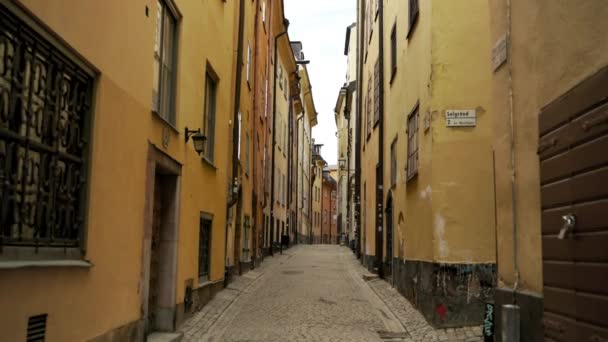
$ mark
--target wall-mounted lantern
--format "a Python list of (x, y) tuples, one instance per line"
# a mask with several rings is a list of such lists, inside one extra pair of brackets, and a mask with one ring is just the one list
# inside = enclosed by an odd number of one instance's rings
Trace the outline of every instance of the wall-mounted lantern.
[(185, 127), (185, 143), (187, 143), (188, 142), (190, 138), (192, 138), (195, 151), (200, 155), (204, 150), (204, 146), (207, 139), (207, 137), (202, 134), (200, 130), (201, 129), (193, 130), (189, 130), (188, 127)]

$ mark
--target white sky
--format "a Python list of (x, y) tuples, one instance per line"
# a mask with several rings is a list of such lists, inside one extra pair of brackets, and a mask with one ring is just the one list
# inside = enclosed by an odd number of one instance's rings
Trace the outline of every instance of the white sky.
[(313, 137), (316, 143), (325, 144), (322, 148), (322, 156), (330, 165), (337, 164), (337, 144), (334, 108), (339, 92), (345, 81), (346, 73), (346, 57), (344, 51), (346, 28), (356, 20), (356, 0), (284, 0), (286, 18), (290, 21), (289, 38), (293, 41), (302, 41), (305, 58), (311, 62), (307, 67), (309, 72), (316, 109), (318, 113), (318, 124), (313, 130)]

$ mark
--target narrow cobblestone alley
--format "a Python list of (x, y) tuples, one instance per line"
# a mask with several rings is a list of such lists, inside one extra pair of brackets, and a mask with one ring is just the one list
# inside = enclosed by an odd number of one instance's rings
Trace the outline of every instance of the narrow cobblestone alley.
[(428, 341), (481, 341), (481, 332), (479, 328), (435, 330), (387, 283), (378, 279), (365, 280), (366, 271), (347, 248), (331, 245), (305, 245), (292, 248), (282, 255), (266, 258), (263, 266), (240, 277), (215, 298), (188, 322), (183, 327), (184, 341)]

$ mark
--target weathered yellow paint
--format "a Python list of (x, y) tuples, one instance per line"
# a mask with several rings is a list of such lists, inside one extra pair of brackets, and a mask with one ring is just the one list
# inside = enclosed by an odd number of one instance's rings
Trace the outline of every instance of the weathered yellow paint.
[[(125, 324), (141, 319), (141, 297), (142, 249), (148, 144), (153, 144), (182, 165), (179, 202), (179, 238), (175, 305), (183, 301), (186, 280), (191, 279), (198, 283), (198, 232), (200, 211), (214, 215), (210, 280), (223, 279), (227, 172), (229, 153), (229, 124), (233, 95), (233, 58), (234, 2), (176, 0), (177, 7), (183, 16), (179, 24), (176, 108), (176, 128), (171, 128), (151, 112), (153, 46), (156, 0), (52, 1), (22, 0), (23, 5), (100, 72), (95, 97), (87, 236), (87, 258), (94, 266), (86, 269), (65, 268), (0, 270), (0, 307), (7, 308), (0, 313), (0, 330), (4, 339), (11, 341), (24, 341), (28, 316), (45, 312), (49, 314), (47, 341), (85, 341)], [(201, 126), (202, 120), (206, 62), (212, 65), (220, 78), (217, 103), (215, 159), (213, 167), (202, 161), (195, 152), (191, 142), (184, 144), (183, 126), (196, 129)], [(163, 149), (163, 130), (169, 131), (169, 148)], [(150, 16), (145, 15), (146, 5), (150, 10)]]
[(510, 34), (509, 60), (492, 77), (492, 108), (495, 108), (494, 145), (496, 156), (497, 218), (497, 232), (499, 287), (510, 288), (515, 284), (513, 229), (513, 199), (511, 195), (511, 160), (510, 92), (513, 100), (512, 112), (514, 125), (516, 190), (515, 203), (518, 215), (517, 254), (519, 261), (519, 289), (538, 294), (542, 293), (542, 252), (540, 218), (539, 165), (537, 154), (538, 140), (538, 114), (543, 107), (608, 64), (608, 39), (605, 34), (608, 29), (608, 4), (602, 1), (559, 2), (547, 0), (534, 1), (512, 0), (510, 9), (508, 0), (490, 2), (491, 26), (491, 43), (495, 44), (502, 37)]
[[(490, 51), (487, 2), (483, 0), (460, 2), (436, 0), (421, 1), (419, 18), (410, 35), (406, 38), (408, 26), (408, 3), (384, 1), (384, 82), (383, 86), (384, 106), (384, 208), (390, 196), (393, 201), (393, 256), (383, 254), (383, 258), (392, 257), (443, 263), (495, 263), (494, 204), (491, 139), (492, 125), (490, 103)], [(367, 58), (364, 62), (362, 80), (362, 133), (364, 148), (362, 155), (362, 177), (364, 213), (364, 255), (375, 255), (376, 186), (375, 167), (378, 160), (378, 129), (372, 121), (371, 136), (367, 138), (366, 102), (368, 82), (375, 82), (373, 74), (375, 60), (378, 53), (378, 24), (375, 20), (371, 41), (366, 42)], [(407, 181), (407, 127), (408, 117), (417, 105), (419, 114), (418, 122), (419, 166), (416, 178)], [(477, 109), (477, 126), (470, 128), (447, 128), (444, 114), (447, 109)], [(390, 62), (391, 32), (395, 23), (397, 32), (397, 66), (393, 77)], [(396, 146), (397, 174), (396, 185), (391, 185), (391, 145), (394, 141)], [(387, 243), (386, 229), (383, 229), (384, 251)], [(428, 116), (429, 128), (425, 129), (425, 121)]]

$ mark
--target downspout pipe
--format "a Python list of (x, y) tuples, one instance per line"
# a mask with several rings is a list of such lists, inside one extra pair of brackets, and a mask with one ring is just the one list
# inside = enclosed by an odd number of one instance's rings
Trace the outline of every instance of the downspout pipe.
[[(299, 243), (299, 237), (298, 235), (300, 231), (298, 224), (301, 224), (301, 220), (298, 217), (298, 213), (302, 211), (299, 206), (299, 201), (298, 188), (299, 184), (304, 184), (299, 182), (299, 178), (297, 173), (300, 173), (303, 177), (303, 167), (301, 172), (297, 172), (295, 179), (296, 207), (295, 223), (296, 231), (296, 243)], [(299, 145), (300, 137), (299, 129), (300, 121), (304, 116), (304, 114), (300, 114), (296, 120), (296, 139), (297, 145), (296, 150), (296, 159), (295, 163), (297, 171), (300, 171), (299, 165), (300, 159), (300, 143)]]
[[(384, 97), (383, 93), (384, 85), (384, 46), (383, 35), (384, 29), (383, 25), (384, 14), (383, 1), (379, 2), (379, 33), (378, 37), (379, 43), (379, 81), (380, 85), (379, 108), (379, 119), (378, 130), (379, 134), (378, 149), (378, 165), (380, 178), (377, 181), (377, 194), (381, 194), (376, 198), (380, 201), (376, 205), (376, 217), (378, 222), (378, 226), (384, 228), (384, 218), (383, 214), (384, 208), (384, 128)], [(378, 265), (378, 272), (380, 277), (384, 278), (384, 233), (387, 229), (376, 230), (376, 253)], [(379, 239), (382, 243), (378, 244)]]
[(355, 199), (354, 206), (356, 226), (355, 247), (357, 258), (361, 258), (361, 236), (362, 232), (361, 215), (361, 124), (362, 120), (361, 116), (362, 104), (362, 78), (363, 68), (362, 63), (363, 59), (362, 55), (363, 51), (362, 47), (364, 43), (363, 29), (361, 24), (364, 20), (365, 3), (361, 0), (358, 0), (358, 20), (357, 24), (358, 40), (356, 57), (357, 71), (357, 93), (356, 116), (355, 150)]
[[(270, 195), (271, 199), (270, 204), (270, 214), (271, 228), (272, 226), (271, 233), (274, 233), (275, 222), (274, 218), (275, 198), (275, 178), (276, 132), (276, 110), (277, 96), (276, 92), (277, 84), (277, 79), (278, 51), (277, 43), (280, 38), (288, 33), (286, 29), (274, 37), (273, 53), (274, 57), (273, 74), (273, 90), (272, 94), (273, 98), (273, 106), (272, 129), (272, 141), (271, 148), (272, 152), (271, 163), (271, 190)], [(277, 235), (272, 234), (271, 239), (271, 244), (269, 248), (272, 248), (272, 238)], [(279, 230), (279, 227), (275, 228)]]
[[(516, 186), (517, 182), (516, 157), (515, 147), (516, 141), (515, 142), (514, 102), (512, 62), (512, 58), (508, 58), (508, 72), (509, 88), (508, 92), (509, 100), (510, 149), (511, 183), (513, 231), (513, 254), (514, 272), (515, 279), (512, 291), (513, 296), (512, 300), (515, 305), (516, 301), (516, 297), (515, 295), (518, 289), (520, 280), (519, 260), (518, 225), (517, 192)], [(512, 11), (511, 0), (507, 0), (507, 43), (510, 49), (511, 47), (512, 19), (511, 17)]]
[[(238, 31), (237, 54), (235, 89), (233, 121), (233, 139), (232, 162), (232, 185), (230, 189), (231, 193), (231, 199), (228, 204), (226, 210), (226, 217), (228, 220), (230, 208), (238, 201), (239, 194), (235, 192), (233, 187), (236, 184), (238, 172), (238, 145), (240, 142), (240, 137), (236, 138), (239, 132), (238, 114), (240, 110), (241, 87), (242, 77), (243, 49), (244, 23), (244, 0), (239, 0), (239, 24)], [(225, 263), (227, 258), (228, 231), (229, 223), (226, 221), (225, 240)], [(227, 270), (226, 271), (225, 278), (226, 280)]]
[[(288, 127), (289, 132), (288, 137), (288, 149), (287, 154), (288, 158), (287, 177), (287, 185), (286, 189), (287, 193), (287, 216), (288, 214), (287, 222), (288, 226), (286, 230), (287, 236), (290, 236), (290, 232), (293, 228), (293, 219), (291, 211), (292, 183), (293, 162), (292, 147), (293, 139), (292, 141), (293, 129), (293, 97), (290, 93), (289, 99), (288, 122), (289, 122)], [(288, 85), (285, 86), (288, 87)]]

